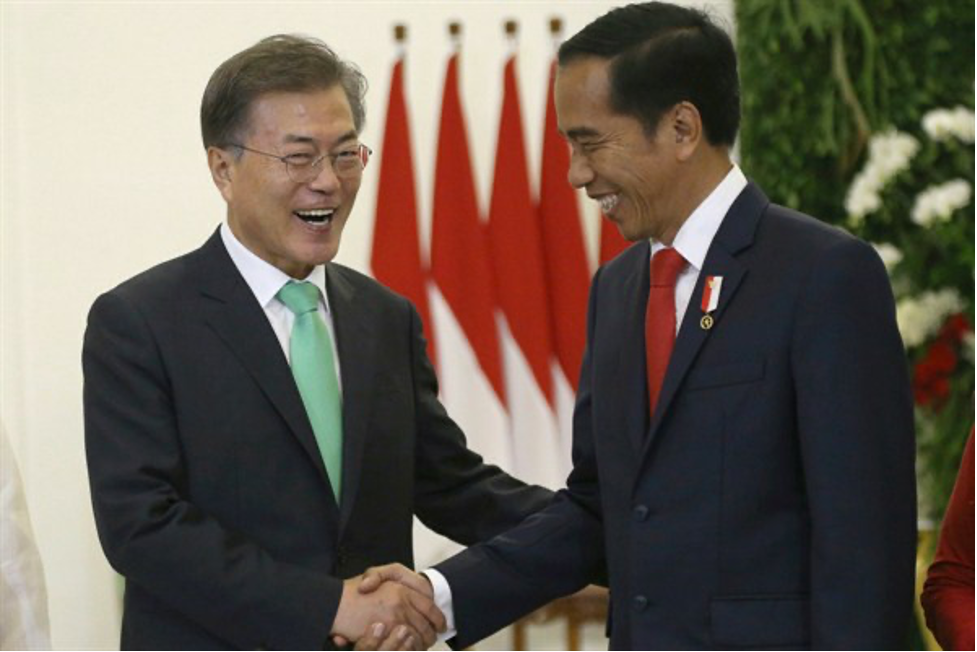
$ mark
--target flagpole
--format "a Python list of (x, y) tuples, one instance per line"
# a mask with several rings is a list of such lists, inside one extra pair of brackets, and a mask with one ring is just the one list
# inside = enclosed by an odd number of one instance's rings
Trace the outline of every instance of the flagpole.
[(512, 19), (504, 21), (504, 33), (507, 39), (509, 50), (508, 58), (512, 58), (516, 56), (518, 49), (518, 25), (516, 21)]
[(452, 54), (455, 55), (459, 54), (461, 47), (461, 37), (462, 27), (459, 21), (451, 21), (448, 26), (449, 38), (451, 42), (452, 50)]
[(395, 24), (393, 28), (394, 39), (396, 48), (396, 56), (398, 60), (403, 60), (406, 55), (407, 26), (401, 23), (399, 24)]
[(549, 22), (554, 56), (562, 42), (563, 30), (563, 21), (561, 18), (553, 16)]

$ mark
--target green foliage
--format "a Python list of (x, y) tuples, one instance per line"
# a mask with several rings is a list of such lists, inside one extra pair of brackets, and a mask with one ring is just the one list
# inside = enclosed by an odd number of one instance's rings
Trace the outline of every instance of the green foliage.
[(861, 161), (869, 133), (891, 125), (901, 129), (917, 126), (920, 116), (929, 109), (966, 103), (973, 107), (974, 87), (974, 1), (958, 0), (736, 0), (737, 43), (743, 92), (743, 122), (740, 144), (744, 169), (774, 200), (836, 224), (844, 220), (843, 200), (849, 183)]
[[(909, 218), (915, 201), (924, 189), (958, 178), (974, 184), (974, 145), (955, 138), (936, 142), (921, 127), (922, 116), (932, 109), (974, 106), (974, 1), (968, 0), (736, 0), (737, 39), (743, 95), (743, 125), (739, 139), (744, 170), (776, 201), (848, 228), (869, 242), (893, 244), (902, 254), (902, 260), (890, 269), (897, 298), (903, 305), (918, 300), (924, 293), (952, 289), (960, 296), (958, 310), (966, 317), (972, 337), (974, 318), (974, 200), (948, 218), (923, 226)], [(923, 515), (938, 517), (953, 485), (962, 449), (974, 417), (973, 341), (945, 335), (946, 326), (907, 350), (917, 401), (917, 433)], [(882, 205), (856, 221), (849, 218), (844, 203), (853, 179), (865, 165), (872, 136), (893, 128), (916, 137), (920, 146), (909, 167), (887, 182), (879, 193)], [(918, 380), (941, 361), (948, 370), (928, 375), (944, 385), (937, 391)]]

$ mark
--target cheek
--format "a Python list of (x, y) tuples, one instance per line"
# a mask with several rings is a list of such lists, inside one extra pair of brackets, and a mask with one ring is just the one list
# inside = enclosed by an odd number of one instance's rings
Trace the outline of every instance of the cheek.
[(349, 201), (353, 200), (359, 191), (361, 183), (361, 177), (356, 179), (344, 180), (342, 186), (344, 192), (346, 196), (346, 200)]

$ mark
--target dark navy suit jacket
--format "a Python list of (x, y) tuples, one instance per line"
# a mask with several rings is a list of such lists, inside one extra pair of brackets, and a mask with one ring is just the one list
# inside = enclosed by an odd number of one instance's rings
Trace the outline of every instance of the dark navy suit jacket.
[(96, 524), (107, 559), (126, 579), (122, 637), (123, 649), (323, 649), (340, 600), (343, 580), (381, 562), (412, 564), (412, 518), (416, 513), (429, 527), (461, 542), (473, 543), (510, 528), (548, 501), (552, 492), (516, 481), (466, 448), (463, 435), (438, 402), (435, 376), (426, 355), (419, 317), (409, 302), (369, 278), (336, 264), (326, 265), (327, 287), (342, 375), (344, 444), (342, 500), (337, 505), (299, 394), (281, 347), (262, 309), (215, 234), (201, 249), (137, 276), (99, 298), (91, 309), (84, 347), (86, 445)]
[[(643, 324), (648, 292), (649, 244), (638, 243), (597, 272), (590, 291), (587, 344), (574, 417), (573, 472), (553, 503), (515, 529), (438, 566), (452, 588), (459, 646), (468, 645), (553, 597), (574, 591), (593, 578), (606, 560), (612, 597), (608, 628), (612, 649), (758, 648), (873, 649), (900, 647), (910, 621), (913, 598), (916, 520), (913, 419), (906, 364), (885, 269), (871, 247), (836, 229), (772, 203), (751, 183), (734, 202), (711, 245), (678, 335), (654, 418), (648, 421)], [(724, 277), (713, 328), (700, 327), (702, 284), (709, 274)]]

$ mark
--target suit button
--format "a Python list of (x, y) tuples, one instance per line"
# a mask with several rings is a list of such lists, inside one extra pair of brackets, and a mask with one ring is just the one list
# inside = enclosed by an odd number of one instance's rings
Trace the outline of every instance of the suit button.
[(338, 564), (342, 566), (346, 564), (348, 560), (348, 556), (346, 547), (338, 547), (336, 559)]
[(635, 522), (642, 522), (646, 520), (648, 516), (650, 511), (648, 507), (644, 505), (639, 505), (633, 508), (633, 517)]
[(644, 595), (639, 595), (634, 597), (632, 601), (632, 607), (634, 611), (638, 613), (643, 612), (647, 608), (648, 604), (648, 600)]

